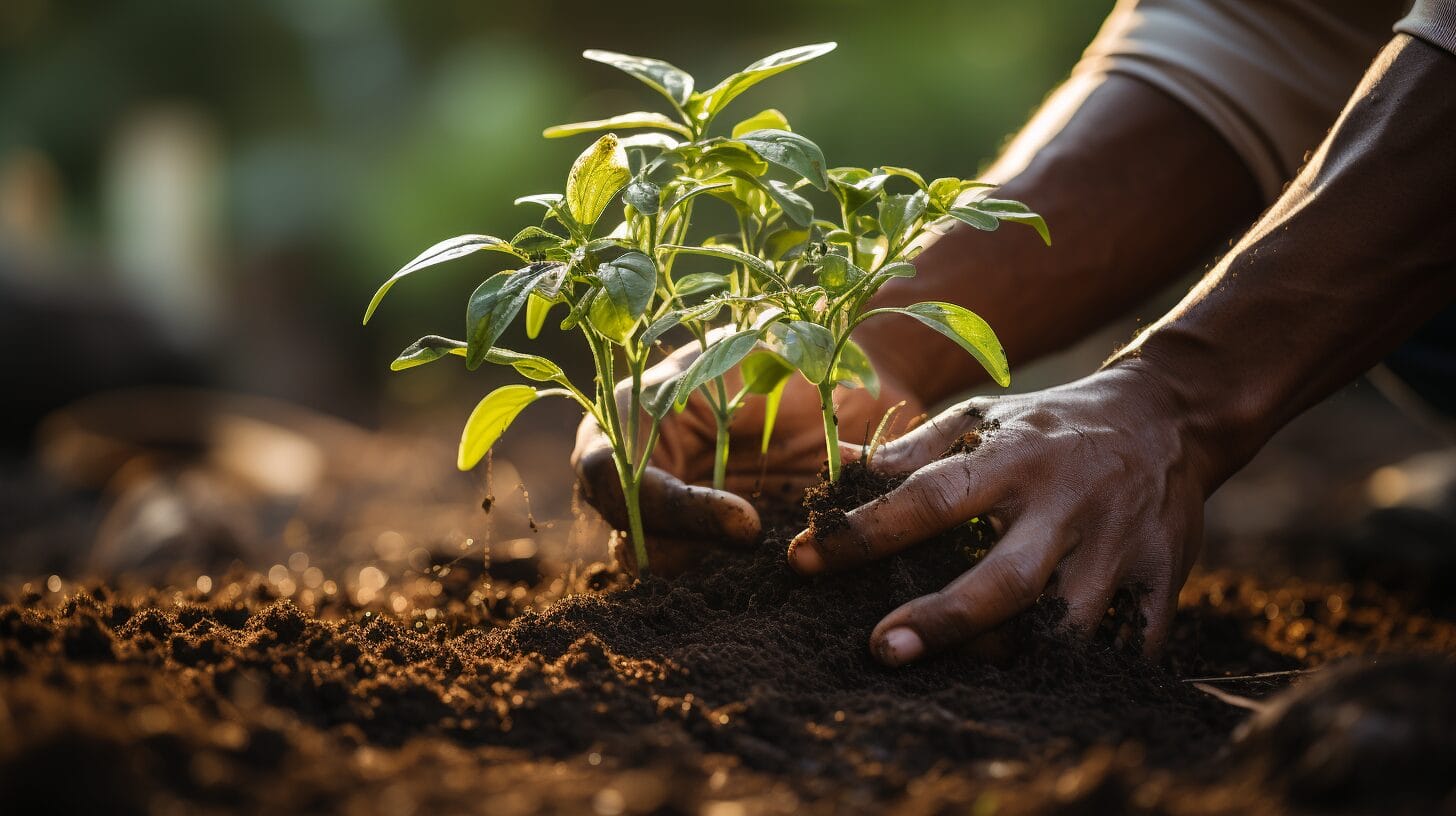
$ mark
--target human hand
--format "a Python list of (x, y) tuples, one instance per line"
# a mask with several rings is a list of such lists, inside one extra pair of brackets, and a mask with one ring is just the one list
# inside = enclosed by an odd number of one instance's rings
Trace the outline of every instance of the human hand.
[[(687, 568), (705, 546), (745, 547), (761, 535), (760, 517), (745, 497), (760, 494), (791, 499), (815, 480), (825, 460), (823, 423), (817, 388), (795, 374), (785, 386), (768, 451), (761, 453), (765, 398), (752, 395), (736, 415), (731, 426), (726, 491), (702, 486), (711, 481), (717, 429), (713, 414), (700, 394), (694, 394), (681, 413), (669, 413), (662, 422), (650, 466), (644, 472), (640, 497), (650, 563), (655, 573), (671, 575)], [(625, 506), (608, 439), (589, 415), (580, 424), (572, 460), (584, 497), (617, 529), (627, 529)], [(915, 417), (924, 407), (887, 372), (881, 372), (881, 390), (877, 399), (862, 389), (838, 389), (835, 397), (840, 426), (841, 450), (851, 457), (874, 430), (887, 408), (904, 401), (901, 417)], [(689, 367), (700, 351), (696, 343), (680, 348), (644, 373), (644, 385), (660, 383)], [(633, 548), (619, 545), (615, 554), (625, 570), (637, 572)], [(628, 393), (620, 383), (616, 394), (620, 412), (628, 411)], [(736, 370), (729, 374), (729, 392), (737, 392)]]
[[(1001, 536), (984, 560), (938, 592), (909, 602), (887, 615), (871, 633), (871, 651), (882, 662), (894, 667), (973, 640), (1034, 603), (1045, 589), (1066, 600), (1065, 626), (1085, 636), (1095, 631), (1119, 587), (1135, 587), (1144, 621), (1144, 650), (1156, 653), (1166, 638), (1181, 587), (1197, 554), (1206, 489), (1202, 463), (1150, 374), (1130, 366), (1112, 368), (1072, 384), (1040, 392), (996, 398), (975, 398), (959, 404), (876, 452), (872, 465), (879, 472), (911, 474), (906, 481), (883, 497), (848, 513), (846, 525), (818, 541), (811, 529), (799, 534), (789, 546), (790, 565), (805, 576), (855, 565), (891, 554), (978, 516), (989, 520)], [(942, 457), (953, 442), (972, 431), (982, 431), (982, 442), (971, 451)]]

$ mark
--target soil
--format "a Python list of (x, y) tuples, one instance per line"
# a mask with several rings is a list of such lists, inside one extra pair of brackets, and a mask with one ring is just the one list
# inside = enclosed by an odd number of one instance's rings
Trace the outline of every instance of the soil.
[[(1002, 654), (952, 653), (896, 671), (880, 667), (867, 652), (867, 635), (882, 614), (968, 570), (987, 542), (983, 528), (964, 528), (865, 569), (808, 581), (787, 570), (784, 550), (803, 517), (783, 519), (761, 545), (743, 554), (713, 550), (681, 577), (634, 582), (600, 565), (582, 572), (500, 558), (443, 563), (413, 577), (403, 611), (357, 604), (328, 586), (287, 599), (263, 575), (236, 573), (208, 588), (125, 591), (99, 584), (71, 593), (13, 590), (0, 608), (0, 795), (8, 812), (243, 812), (446, 813), (462, 811), (640, 813), (1280, 813), (1306, 807), (1421, 813), (1452, 807), (1456, 623), (1412, 610), (1375, 587), (1287, 582), (1273, 588), (1232, 573), (1196, 574), (1186, 587), (1168, 651), (1157, 664), (1140, 658), (1117, 605), (1098, 639), (1083, 643), (1057, 631), (1058, 605), (1043, 601), (1008, 625)], [(849, 468), (839, 489), (812, 494), (807, 505), (815, 524), (829, 524), (848, 502), (885, 490), (861, 470)], [(1302, 670), (1373, 653), (1428, 656), (1349, 667), (1302, 682)]]

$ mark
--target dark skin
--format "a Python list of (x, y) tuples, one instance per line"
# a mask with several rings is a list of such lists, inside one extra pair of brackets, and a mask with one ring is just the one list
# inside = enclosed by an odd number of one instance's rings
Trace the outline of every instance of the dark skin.
[[(1370, 367), (1456, 296), (1456, 240), (1447, 199), (1456, 182), (1448, 145), (1456, 115), (1448, 90), (1456, 80), (1456, 58), (1402, 34), (1382, 52), (1322, 147), (1285, 193), (1187, 297), (1098, 372), (1078, 382), (1040, 392), (962, 402), (880, 450), (875, 467), (912, 474), (898, 489), (849, 515), (849, 526), (823, 541), (801, 533), (790, 547), (789, 565), (806, 576), (879, 558), (977, 516), (990, 518), (1003, 536), (985, 560), (941, 591), (913, 601), (887, 615), (870, 636), (872, 653), (891, 666), (975, 640), (1049, 592), (1067, 599), (1069, 628), (1090, 633), (1119, 587), (1136, 587), (1146, 620), (1145, 647), (1154, 653), (1165, 640), (1179, 590), (1198, 552), (1204, 501), (1288, 420)], [(918, 276), (881, 292), (879, 306), (936, 298), (965, 304), (996, 325), (1012, 360), (1026, 360), (1066, 344), (1168, 283), (1253, 216), (1258, 201), (1250, 173), (1200, 118), (1136, 80), (1113, 77), (1059, 90), (992, 171), (1005, 196), (1024, 200), (1043, 213), (1056, 232), (1054, 249), (1035, 252), (1034, 238), (1004, 230), (990, 237), (952, 232), (921, 255)], [(918, 326), (869, 323), (858, 337), (886, 380), (926, 405), (977, 383), (978, 374)], [(949, 443), (987, 419), (1000, 425), (975, 451), (940, 459)], [(746, 539), (758, 520), (740, 508), (720, 530)], [(603, 483), (593, 456), (577, 457), (586, 484)], [(875, 415), (866, 397), (847, 394), (840, 408)]]

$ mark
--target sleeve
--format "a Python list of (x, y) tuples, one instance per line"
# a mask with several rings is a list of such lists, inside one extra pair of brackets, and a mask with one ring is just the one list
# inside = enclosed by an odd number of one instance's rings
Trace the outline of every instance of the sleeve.
[(1417, 0), (1410, 13), (1396, 24), (1395, 31), (1413, 36), (1456, 55), (1456, 0)]
[[(1266, 200), (1273, 201), (1328, 130), (1380, 48), (1390, 39), (1391, 24), (1406, 10), (1407, 0), (1120, 0), (1074, 71), (1127, 74), (1153, 85), (1188, 106), (1214, 127), (1243, 159), (1259, 183)], [(1424, 5), (1449, 7), (1452, 0), (1434, 0)]]

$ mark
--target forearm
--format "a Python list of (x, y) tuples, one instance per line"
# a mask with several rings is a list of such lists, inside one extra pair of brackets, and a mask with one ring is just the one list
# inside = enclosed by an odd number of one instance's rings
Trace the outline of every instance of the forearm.
[[(1201, 118), (1161, 92), (1134, 79), (1113, 75), (1078, 77), (1054, 93), (986, 175), (1002, 184), (996, 195), (1021, 200), (1045, 216), (1053, 235), (1052, 247), (1045, 246), (1032, 231), (1009, 226), (990, 234), (962, 226), (937, 239), (916, 259), (917, 277), (893, 281), (879, 292), (872, 306), (906, 305), (925, 300), (944, 300), (964, 305), (989, 320), (1016, 365), (1065, 346), (1129, 309), (1209, 255), (1216, 244), (1250, 221), (1258, 209), (1258, 193), (1254, 180), (1239, 158)], [(911, 321), (868, 321), (856, 336), (882, 371), (913, 388), (924, 402), (933, 403), (980, 383), (985, 373), (943, 338)]]
[(1245, 463), (1277, 429), (1300, 412), (1370, 367), (1456, 296), (1456, 229), (1450, 197), (1456, 186), (1456, 164), (1451, 153), (1456, 114), (1450, 89), (1456, 86), (1456, 57), (1402, 35), (1383, 51), (1322, 146), (1279, 201), (1184, 301), (1109, 363), (1147, 373), (1154, 391), (1184, 428), (1209, 492)]

